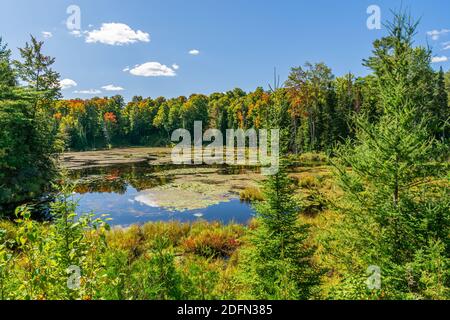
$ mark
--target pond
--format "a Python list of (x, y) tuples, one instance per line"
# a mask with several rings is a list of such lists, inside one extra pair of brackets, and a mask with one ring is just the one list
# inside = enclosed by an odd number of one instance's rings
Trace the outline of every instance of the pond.
[(111, 219), (110, 225), (127, 226), (131, 224), (142, 224), (147, 222), (176, 220), (182, 222), (191, 222), (201, 219), (209, 221), (219, 221), (225, 224), (232, 222), (246, 224), (254, 215), (254, 211), (250, 204), (239, 200), (239, 191), (250, 185), (255, 184), (259, 181), (261, 176), (256, 168), (245, 167), (205, 166), (198, 167), (190, 166), (161, 165), (157, 166), (144, 163), (137, 163), (73, 170), (69, 171), (69, 176), (76, 184), (74, 198), (78, 203), (77, 214), (83, 213), (108, 214)]

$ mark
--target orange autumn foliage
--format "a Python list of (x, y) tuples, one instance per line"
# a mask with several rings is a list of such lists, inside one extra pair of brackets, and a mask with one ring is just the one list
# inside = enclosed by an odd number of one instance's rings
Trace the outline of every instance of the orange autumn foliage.
[(117, 123), (117, 119), (115, 114), (111, 112), (106, 112), (104, 115), (104, 121), (110, 123)]

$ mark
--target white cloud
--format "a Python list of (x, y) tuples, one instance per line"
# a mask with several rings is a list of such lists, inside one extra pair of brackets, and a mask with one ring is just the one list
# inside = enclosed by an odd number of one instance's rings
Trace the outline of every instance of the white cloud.
[(74, 93), (79, 94), (86, 94), (91, 95), (100, 94), (101, 92), (100, 90), (94, 89), (90, 89), (88, 90), (74, 91)]
[(122, 23), (103, 23), (100, 29), (87, 32), (86, 35), (86, 43), (95, 43), (99, 42), (104, 44), (113, 45), (122, 45), (126, 44), (135, 43), (139, 41), (144, 42), (150, 42), (150, 35), (140, 30), (136, 31), (132, 29), (127, 25)]
[(437, 40), (442, 36), (448, 33), (450, 33), (450, 29), (444, 29), (440, 30), (436, 30), (428, 31), (427, 34), (429, 36), (433, 39), (431, 40)]
[(53, 34), (51, 32), (47, 31), (42, 31), (42, 36), (47, 39), (53, 37)]
[(432, 63), (439, 63), (446, 62), (448, 61), (448, 57), (446, 56), (437, 56), (432, 58)]
[(443, 50), (450, 50), (450, 42), (444, 42), (443, 44), (442, 42)]
[(60, 86), (62, 90), (63, 90), (78, 86), (77, 85), (77, 84), (74, 80), (70, 79), (64, 79), (60, 81)]
[(172, 67), (174, 70), (178, 70), (179, 69), (179, 65), (175, 64), (173, 64)]
[(200, 51), (196, 49), (193, 49), (189, 51), (189, 54), (192, 55), (199, 55), (200, 53)]
[(130, 70), (130, 67), (128, 66), (124, 68), (123, 71), (126, 72)]
[(104, 86), (101, 88), (107, 91), (122, 91), (125, 89), (119, 86), (115, 86), (111, 84), (109, 85)]
[(133, 69), (129, 70), (131, 74), (136, 76), (153, 77), (165, 76), (169, 77), (176, 76), (176, 72), (174, 70), (167, 66), (159, 63), (160, 62), (148, 62), (140, 65), (136, 65)]

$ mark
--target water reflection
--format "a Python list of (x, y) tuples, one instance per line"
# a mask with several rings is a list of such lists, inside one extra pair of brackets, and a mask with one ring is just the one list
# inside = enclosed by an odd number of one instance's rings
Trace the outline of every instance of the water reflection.
[[(242, 202), (234, 195), (224, 193), (223, 198), (204, 206), (200, 205), (194, 209), (179, 210), (180, 203), (187, 202), (197, 202), (197, 197), (209, 197), (202, 194), (195, 194), (196, 190), (165, 190), (166, 194), (157, 188), (171, 183), (177, 177), (188, 174), (192, 176), (189, 170), (184, 171), (179, 169), (195, 169), (195, 166), (150, 166), (145, 163), (137, 164), (118, 165), (109, 167), (97, 167), (71, 171), (69, 175), (72, 180), (76, 182), (76, 193), (73, 198), (78, 201), (78, 213), (94, 212), (100, 214), (109, 214), (113, 220), (112, 225), (128, 225), (134, 223), (142, 223), (150, 221), (164, 221), (175, 220), (186, 222), (201, 219), (212, 221), (247, 223), (254, 213), (250, 205)], [(201, 169), (210, 169), (215, 175), (239, 175), (250, 171), (255, 173), (260, 169), (252, 167), (202, 166)], [(164, 199), (169, 194), (177, 200), (178, 206), (166, 205), (173, 200)], [(203, 179), (208, 174), (206, 170), (202, 175)]]
[(74, 181), (76, 181), (76, 192), (82, 194), (95, 192), (106, 193), (112, 193), (125, 194), (128, 185), (140, 191), (162, 185), (170, 182), (170, 176), (156, 176), (152, 173), (163, 169), (149, 166), (133, 164), (131, 165), (121, 165), (108, 167), (92, 168), (71, 171), (69, 177)]

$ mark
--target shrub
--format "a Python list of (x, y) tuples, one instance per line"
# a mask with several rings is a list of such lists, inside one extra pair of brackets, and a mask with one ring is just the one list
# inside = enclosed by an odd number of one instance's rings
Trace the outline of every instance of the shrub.
[(140, 299), (156, 299), (161, 300), (180, 299), (184, 299), (181, 288), (181, 275), (175, 264), (175, 254), (167, 238), (161, 237), (155, 239), (153, 248), (140, 258), (133, 266), (133, 278), (135, 298)]
[(183, 238), (187, 237), (188, 234), (191, 228), (189, 224), (184, 224), (180, 222), (176, 221), (171, 221), (169, 222), (161, 222), (149, 223), (145, 224), (141, 227), (144, 238), (147, 246), (151, 246), (154, 240), (162, 236), (168, 239), (173, 246), (177, 246)]
[(187, 253), (193, 253), (201, 256), (214, 258), (223, 257), (228, 257), (240, 246), (241, 242), (239, 238), (242, 234), (242, 229), (232, 227), (214, 228), (201, 230), (199, 233), (193, 233), (183, 241), (182, 246)]
[(319, 183), (315, 176), (308, 175), (298, 178), (299, 187), (309, 189), (313, 188), (318, 187)]
[(142, 254), (143, 250), (143, 240), (144, 236), (140, 226), (134, 225), (128, 228), (114, 228), (107, 234), (107, 238), (108, 246), (113, 249), (118, 250), (127, 251), (131, 258), (136, 258)]
[(320, 164), (327, 163), (328, 159), (328, 157), (323, 153), (316, 153), (306, 152), (308, 153), (304, 153), (299, 156), (298, 157), (298, 161), (305, 164)]
[(247, 202), (254, 201), (261, 201), (263, 200), (263, 196), (259, 188), (255, 187), (246, 187), (245, 189), (240, 192), (240, 197), (241, 201), (249, 201)]
[(221, 298), (215, 293), (215, 289), (218, 284), (222, 267), (220, 262), (210, 263), (210, 261), (202, 257), (194, 256), (190, 256), (185, 259), (180, 267), (183, 275), (183, 289), (187, 298), (191, 300), (193, 299), (208, 300)]

